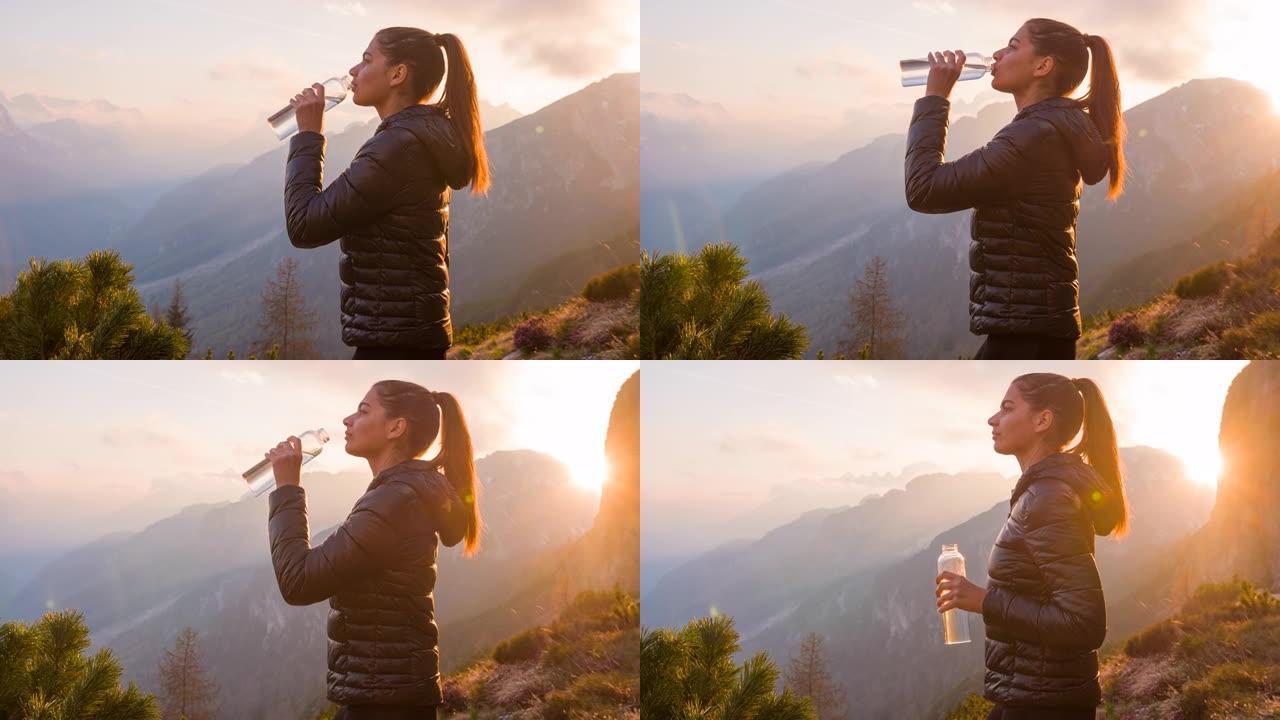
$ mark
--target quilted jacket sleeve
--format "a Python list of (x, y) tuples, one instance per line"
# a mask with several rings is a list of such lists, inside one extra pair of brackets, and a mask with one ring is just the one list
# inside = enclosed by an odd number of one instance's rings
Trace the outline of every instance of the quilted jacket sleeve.
[(906, 198), (910, 209), (925, 213), (949, 213), (979, 206), (1006, 198), (1018, 187), (1019, 179), (1034, 163), (1029, 156), (1045, 129), (1039, 120), (1032, 118), (1016, 120), (1005, 127), (986, 145), (952, 162), (944, 161), (949, 109), (949, 100), (936, 96), (926, 96), (916, 102), (908, 134), (905, 164)]
[(415, 142), (408, 130), (391, 127), (377, 134), (361, 148), (348, 169), (323, 190), (323, 164), (326, 139), (321, 133), (300, 132), (291, 139), (287, 163), (284, 199), (287, 231), (292, 245), (301, 248), (313, 248), (325, 245), (375, 220), (389, 209), (403, 180), (396, 171), (399, 163), (406, 162), (402, 151), (405, 143)]
[(1044, 483), (1029, 495), (1015, 519), (1025, 524), (1024, 535), (1025, 548), (1040, 573), (1045, 590), (1043, 598), (1016, 594), (1007, 588), (995, 587), (988, 589), (982, 608), (983, 620), (990, 625), (998, 625), (1003, 632), (1023, 641), (1049, 647), (1080, 647), (1095, 649), (1101, 647), (1106, 633), (1106, 615), (1100, 578), (1093, 555), (1093, 527), (1075, 492), (1065, 482)]
[(392, 557), (401, 534), (396, 529), (397, 515), (404, 512), (406, 490), (389, 483), (365, 494), (343, 523), (319, 546), (311, 548), (306, 511), (305, 490), (299, 486), (286, 485), (278, 488), (270, 494), (269, 533), (272, 562), (282, 598), (291, 605), (306, 605), (326, 600), (340, 590), (385, 566)]

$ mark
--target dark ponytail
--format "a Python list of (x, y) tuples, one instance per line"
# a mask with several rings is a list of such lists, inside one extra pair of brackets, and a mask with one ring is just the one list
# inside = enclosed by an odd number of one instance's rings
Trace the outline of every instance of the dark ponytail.
[(1050, 373), (1032, 373), (1017, 377), (1013, 382), (1034, 410), (1048, 409), (1055, 415), (1050, 439), (1063, 448), (1080, 432), (1080, 442), (1065, 451), (1080, 455), (1100, 476), (1116, 502), (1117, 521), (1113, 533), (1118, 537), (1126, 535), (1129, 525), (1129, 510), (1119, 459), (1113, 422), (1100, 389), (1094, 381), (1086, 378), (1073, 379)]
[(468, 427), (460, 405), (454, 395), (444, 392), (437, 392), (433, 394), (441, 413), (441, 450), (433, 462), (443, 470), (446, 478), (453, 486), (469, 510), (469, 518), (464, 537), (464, 553), (469, 556), (478, 551), (481, 526), (477, 497), (478, 485), (474, 464), (473, 449)]
[(1072, 26), (1051, 19), (1035, 18), (1025, 23), (1037, 55), (1054, 57), (1055, 63), (1055, 92), (1064, 96), (1074, 91), (1083, 81), (1087, 71), (1091, 69), (1089, 88), (1081, 100), (1112, 154), (1108, 198), (1115, 201), (1123, 192), (1127, 164), (1124, 153), (1126, 131), (1122, 110), (1120, 88), (1112, 51), (1107, 41), (1100, 36), (1083, 34)]
[(447, 111), (456, 130), (471, 150), (473, 171), (471, 188), (474, 193), (485, 194), (490, 186), (490, 179), (475, 81), (469, 57), (460, 39), (456, 35), (445, 33), (436, 36), (445, 50), (448, 67), (448, 76), (445, 82), (445, 90), (441, 103)]
[(445, 110), (457, 134), (468, 150), (471, 161), (470, 188), (473, 193), (485, 194), (490, 186), (490, 174), (484, 142), (476, 85), (468, 53), (458, 37), (449, 33), (433, 34), (417, 28), (393, 27), (377, 31), (375, 38), (391, 65), (404, 64), (409, 68), (409, 88), (417, 102), (430, 97), (444, 79), (444, 93), (438, 105)]
[(464, 538), (464, 555), (474, 555), (478, 550), (482, 523), (479, 510), (478, 486), (474, 463), (473, 448), (467, 423), (456, 397), (446, 392), (432, 392), (414, 383), (397, 380), (385, 380), (375, 383), (373, 387), (388, 417), (405, 419), (407, 426), (405, 445), (410, 457), (418, 458), (426, 452), (438, 436), (441, 441), (441, 451), (431, 462), (443, 473), (467, 508), (468, 518)]

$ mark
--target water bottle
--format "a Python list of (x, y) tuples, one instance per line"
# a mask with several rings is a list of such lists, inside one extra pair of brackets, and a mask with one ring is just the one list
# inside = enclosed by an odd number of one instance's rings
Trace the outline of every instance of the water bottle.
[[(903, 87), (923, 86), (927, 83), (927, 79), (930, 69), (930, 64), (927, 58), (900, 60), (901, 79)], [(981, 78), (986, 75), (994, 64), (994, 59), (986, 56), (966, 53), (965, 66), (959, 78), (960, 81), (973, 80)]]
[[(967, 619), (962, 610), (954, 608), (943, 613), (944, 644), (958, 644), (971, 642)], [(965, 576), (965, 561), (956, 544), (943, 544), (942, 552), (938, 559), (938, 573), (948, 571), (960, 576)]]
[[(288, 105), (266, 119), (280, 141), (294, 135), (298, 130), (295, 110), (292, 105)], [(340, 77), (333, 77), (324, 82), (325, 107), (323, 111), (327, 112), (342, 102), (350, 91), (353, 80), (352, 76), (347, 75)]]
[[(275, 488), (275, 480), (270, 461), (265, 458), (242, 474), (254, 496), (259, 496)], [(302, 462), (304, 466), (320, 454), (325, 443), (329, 441), (329, 436), (324, 429), (308, 430), (297, 437), (301, 443), (301, 449), (303, 456)]]

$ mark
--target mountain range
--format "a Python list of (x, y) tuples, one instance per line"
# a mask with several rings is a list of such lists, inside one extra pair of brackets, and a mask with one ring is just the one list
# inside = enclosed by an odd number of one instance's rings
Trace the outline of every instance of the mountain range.
[[(910, 357), (953, 357), (974, 352), (980, 340), (967, 334), (968, 232), (970, 212), (931, 217), (906, 209), (902, 182), (905, 134), (885, 135), (830, 162), (802, 166), (757, 184), (709, 226), (680, 229), (685, 235), (678, 243), (673, 228), (660, 226), (660, 238), (646, 232), (645, 248), (667, 250), (725, 239), (738, 245), (751, 263), (752, 272), (770, 294), (774, 307), (808, 327), (811, 352), (836, 350), (848, 315), (848, 293), (871, 256), (887, 258), (891, 295), (907, 316), (907, 352)], [(1228, 78), (1191, 81), (1126, 111), (1129, 172), (1126, 192), (1118, 202), (1108, 203), (1102, 184), (1085, 190), (1078, 235), (1083, 311), (1091, 313), (1144, 300), (1167, 285), (1147, 271), (1176, 275), (1206, 262), (1242, 255), (1269, 233), (1279, 200), (1264, 179), (1280, 167), (1280, 152), (1270, 150), (1280, 138), (1280, 121), (1265, 93), (1250, 85)], [(986, 106), (972, 118), (954, 119), (948, 137), (948, 156), (954, 159), (988, 141), (1016, 112), (1011, 102)], [(1199, 251), (1194, 258), (1178, 259), (1192, 244)], [(1234, 223), (1229, 233), (1216, 230), (1225, 221)], [(905, 130), (910, 116), (904, 112), (900, 126)]]
[[(713, 611), (732, 615), (742, 634), (744, 656), (762, 650), (780, 662), (791, 656), (805, 635), (813, 631), (825, 637), (832, 677), (843, 685), (858, 718), (933, 718), (982, 677), (981, 623), (972, 622), (974, 643), (963, 646), (942, 646), (932, 591), (940, 544), (958, 542), (976, 583), (984, 584), (985, 559), (1006, 516), (1012, 480), (997, 476), (935, 474), (918, 477), (906, 487), (836, 513), (829, 509), (809, 513), (749, 543), (738, 543), (709, 553), (663, 577), (642, 600), (642, 613), (647, 626), (676, 626)], [(1112, 617), (1112, 637), (1119, 637), (1173, 610), (1164, 595), (1147, 593), (1157, 568), (1172, 568), (1170, 549), (1206, 521), (1212, 500), (1210, 491), (1188, 479), (1179, 461), (1163, 451), (1136, 446), (1121, 451), (1134, 518), (1132, 533), (1121, 542), (1101, 540), (1098, 555)]]
[[(200, 632), (205, 664), (222, 688), (222, 718), (297, 716), (323, 695), (326, 603), (295, 609), (281, 600), (268, 554), (265, 498), (248, 496), (237, 502), (191, 506), (138, 532), (114, 535), (65, 555), (46, 566), (11, 601), (4, 615), (33, 620), (48, 609), (71, 607), (83, 612), (96, 644), (113, 648), (130, 678), (154, 691), (156, 665), (178, 631), (188, 625)], [(499, 604), (513, 589), (529, 553), (560, 547), (587, 532), (597, 512), (598, 497), (572, 483), (566, 467), (550, 457), (530, 451), (502, 451), (477, 461), (486, 526), (482, 554), (464, 559), (456, 549), (441, 549), (436, 618), (444, 626)], [(309, 473), (304, 477), (313, 542), (320, 542), (344, 518), (369, 481), (357, 473)]]
[[(158, 661), (184, 626), (197, 631), (204, 667), (221, 688), (219, 718), (274, 720), (313, 716), (325, 707), (326, 602), (300, 608), (288, 606), (280, 597), (268, 551), (265, 498), (246, 496), (237, 502), (194, 505), (138, 531), (113, 534), (45, 564), (0, 610), (0, 615), (29, 621), (52, 609), (75, 608), (83, 613), (96, 645), (110, 647), (120, 659), (127, 678), (156, 693)], [(617, 590), (634, 596), (639, 583), (639, 373), (621, 386), (610, 415), (604, 447), (609, 470), (599, 496), (574, 484), (565, 466), (549, 456), (526, 450), (496, 452), (476, 461), (485, 529), (480, 554), (463, 558), (460, 548), (441, 549), (435, 597), (444, 671), (448, 674), (507, 637), (550, 621), (584, 591)], [(306, 473), (303, 478), (313, 543), (321, 543), (346, 516), (370, 480), (364, 473)]]
[[(578, 293), (587, 280), (605, 270), (634, 262), (639, 252), (630, 233), (637, 224), (637, 75), (620, 74), (597, 82), (538, 111), (485, 132), (494, 186), (484, 197), (455, 192), (450, 208), (451, 286), (455, 324), (488, 321), (523, 310), (546, 308)], [(308, 252), (292, 248), (285, 234), (281, 201), (286, 149), (282, 146), (241, 166), (216, 168), (164, 195), (117, 243), (124, 258), (135, 264), (138, 287), (149, 304), (167, 302), (175, 279), (181, 279), (192, 317), (197, 351), (212, 346), (220, 357), (229, 348), (245, 354), (258, 339), (255, 323), (244, 320), (259, 317), (262, 288), (282, 257), (294, 257), (300, 262), (303, 296), (317, 316), (316, 347), (324, 358), (350, 354), (340, 341), (338, 243)], [(328, 134), (325, 181), (332, 182), (377, 127), (373, 121)], [(525, 283), (531, 277), (542, 278), (536, 287)]]
[[(134, 276), (148, 306), (167, 304), (175, 280), (182, 280), (196, 338), (194, 353), (213, 347), (219, 356), (232, 349), (246, 355), (259, 340), (256, 324), (263, 287), (281, 258), (292, 255), (301, 263), (304, 295), (317, 316), (316, 347), (324, 358), (349, 355), (339, 336), (337, 243), (312, 252), (293, 249), (284, 234), (282, 200), (285, 144), (271, 148), (259, 134), (229, 143), (199, 171), (170, 168), (162, 179), (135, 167), (145, 183), (110, 165), (142, 164), (129, 150), (137, 114), (102, 101), (82, 103), (22, 95), (0, 99), (0, 162), (18, 170), (0, 181), (0, 291), (6, 291), (31, 257), (80, 257), (92, 249), (115, 248), (136, 268)], [(486, 197), (457, 192), (451, 205), (452, 281), (455, 324), (485, 322), (521, 312), (551, 307), (580, 292), (586, 281), (605, 271), (636, 262), (638, 255), (638, 74), (618, 74), (592, 84), (523, 118), (508, 106), (481, 105), (494, 186)], [(332, 181), (376, 128), (377, 120), (328, 129), (327, 181)]]

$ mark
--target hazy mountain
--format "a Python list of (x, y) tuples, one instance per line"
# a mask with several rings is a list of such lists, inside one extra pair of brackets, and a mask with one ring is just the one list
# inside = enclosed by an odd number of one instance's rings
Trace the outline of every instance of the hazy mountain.
[[(744, 652), (766, 650), (774, 657), (789, 657), (805, 633), (818, 632), (826, 637), (832, 674), (843, 684), (860, 717), (905, 719), (938, 717), (932, 709), (960, 686), (964, 692), (980, 691), (982, 660), (982, 621), (971, 618), (972, 644), (944, 647), (933, 595), (936, 560), (942, 543), (958, 543), (967, 560), (970, 578), (985, 585), (986, 558), (1008, 512), (1007, 499), (988, 510), (933, 536), (922, 548), (909, 548), (910, 555), (883, 568), (836, 576), (825, 587), (792, 600), (786, 613), (764, 631), (744, 639)], [(1133, 512), (1132, 532), (1124, 540), (1099, 539), (1097, 555), (1108, 604), (1110, 641), (1122, 640), (1132, 631), (1173, 611), (1166, 593), (1145, 593), (1158, 573), (1170, 565), (1172, 547), (1205, 522), (1212, 492), (1188, 479), (1180, 462), (1163, 451), (1140, 447), (1121, 450)]]
[[(189, 591), (191, 587), (234, 569), (269, 563), (264, 499), (248, 496), (235, 503), (197, 504), (134, 533), (118, 533), (71, 552), (48, 565), (16, 595), (9, 610), (19, 618), (34, 619), (50, 608), (80, 608), (96, 636), (133, 621), (145, 613)], [(558, 546), (586, 531), (595, 510), (595, 497), (571, 484), (566, 467), (557, 461), (532, 451), (497, 452), (476, 462), (490, 529), (483, 539), (486, 549), (483, 565), (495, 565), (494, 576), (504, 572), (496, 566), (519, 555), (519, 548)], [(340, 523), (370, 481), (363, 473), (308, 473), (305, 483), (311, 527), (321, 529)], [(492, 582), (491, 575), (470, 572), (463, 584)], [(447, 601), (441, 612), (449, 614)]]
[[(636, 226), (638, 147), (637, 113), (638, 75), (614, 75), (537, 111), (488, 131), (485, 137), (495, 184), (485, 198), (456, 192), (451, 207), (452, 278), (455, 323), (483, 321), (531, 307), (548, 307), (576, 293), (601, 269), (634, 262), (639, 252), (625, 235)], [(244, 353), (256, 339), (261, 290), (281, 257), (296, 256), (302, 267), (304, 294), (318, 317), (318, 347), (326, 356), (345, 356), (351, 352), (340, 342), (338, 243), (311, 252), (292, 249), (285, 234), (282, 201), (286, 149), (283, 145), (243, 166), (218, 168), (166, 194), (120, 241), (120, 250), (136, 266), (139, 285), (148, 302), (167, 300), (174, 278), (181, 277), (193, 318), (197, 350), (212, 346), (220, 354), (233, 347)], [(333, 181), (372, 133), (377, 122), (352, 125), (327, 137), (326, 181)], [(543, 278), (536, 288), (525, 283), (529, 277)], [(489, 121), (505, 119), (496, 112)]]
[[(50, 563), (16, 598), (11, 609), (18, 618), (35, 618), (47, 608), (75, 607), (84, 613), (98, 645), (108, 645), (119, 654), (128, 676), (153, 689), (155, 664), (181, 628), (190, 625), (201, 633), (206, 665), (223, 688), (223, 717), (288, 717), (307, 709), (306, 701), (323, 695), (326, 603), (304, 608), (289, 608), (279, 596), (267, 549), (265, 498), (247, 497), (238, 502), (193, 507), (131, 535), (110, 537)], [(446, 624), (498, 605), (515, 587), (530, 554), (563, 545), (587, 531), (597, 510), (597, 496), (574, 485), (562, 463), (532, 451), (510, 451), (491, 454), (477, 462), (487, 527), (480, 555), (464, 559), (457, 549), (441, 550), (436, 618)], [(309, 473), (303, 483), (308, 492), (308, 515), (314, 541), (320, 541), (344, 518), (369, 481), (367, 475)]]
[[(908, 316), (908, 353), (916, 357), (949, 357), (975, 351), (980, 341), (967, 333), (968, 212), (939, 216), (920, 215), (906, 208), (902, 181), (905, 134), (884, 136), (825, 165), (790, 171), (748, 192), (724, 216), (722, 224), (685, 243), (692, 248), (723, 238), (738, 244), (751, 261), (751, 270), (770, 293), (775, 307), (809, 327), (811, 352), (836, 349), (848, 313), (847, 294), (869, 258), (879, 254), (888, 260), (891, 291)], [(1266, 94), (1238, 80), (1218, 79), (1191, 81), (1127, 111), (1129, 178), (1126, 194), (1115, 204), (1105, 201), (1105, 183), (1085, 191), (1079, 233), (1083, 306), (1087, 312), (1102, 310), (1105, 302), (1134, 302), (1141, 299), (1116, 291), (1106, 278), (1123, 271), (1128, 278), (1147, 269), (1125, 264), (1138, 257), (1191, 243), (1222, 220), (1219, 211), (1254, 220), (1274, 204), (1269, 193), (1259, 193), (1255, 185), (1277, 166), (1280, 125)], [(1011, 103), (986, 107), (974, 117), (954, 120), (948, 139), (948, 156), (954, 158), (988, 141), (1015, 114)], [(1230, 243), (1208, 245), (1209, 262), (1241, 252)], [(909, 121), (909, 112), (901, 117), (903, 132)]]
[(886, 566), (919, 549), (940, 528), (959, 522), (988, 507), (1011, 489), (1011, 481), (993, 473), (931, 474), (913, 478), (904, 487), (866, 498), (856, 506), (833, 510), (814, 510), (748, 544), (735, 543), (702, 556), (665, 575), (642, 601), (643, 620), (649, 626), (681, 626), (694, 618), (706, 615), (711, 607), (734, 617), (743, 638), (748, 638), (785, 616), (799, 603), (837, 577)]

